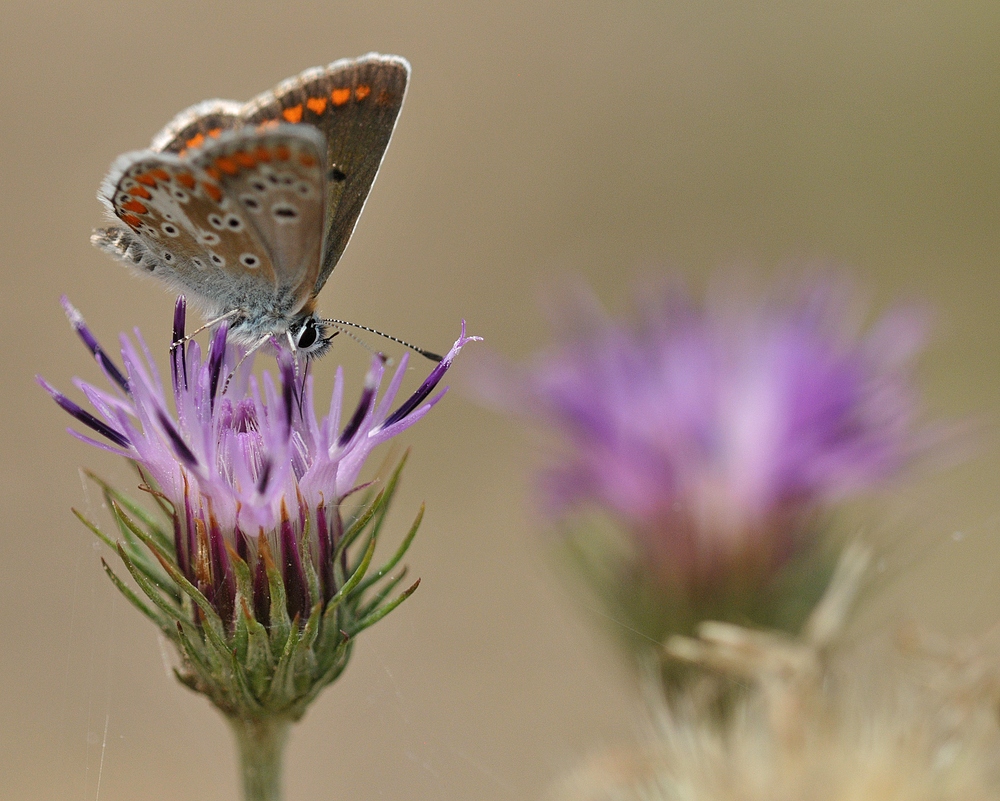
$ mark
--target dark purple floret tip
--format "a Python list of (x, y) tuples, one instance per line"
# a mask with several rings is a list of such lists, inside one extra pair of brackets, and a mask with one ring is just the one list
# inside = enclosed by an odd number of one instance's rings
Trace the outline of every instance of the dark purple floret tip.
[(130, 444), (128, 439), (122, 434), (80, 407), (66, 396), (47, 383), (43, 378), (37, 376), (37, 381), (50, 395), (61, 408), (82, 423), (122, 448), (128, 448)]
[(82, 316), (76, 308), (69, 302), (67, 297), (63, 296), (61, 300), (64, 310), (72, 326), (85, 345), (111, 380), (119, 386), (126, 394), (130, 393), (128, 381), (119, 369), (108, 356), (87, 326)]
[(176, 428), (166, 414), (157, 409), (157, 419), (171, 443), (175, 455), (190, 468), (194, 468), (198, 466), (198, 459), (185, 442)]

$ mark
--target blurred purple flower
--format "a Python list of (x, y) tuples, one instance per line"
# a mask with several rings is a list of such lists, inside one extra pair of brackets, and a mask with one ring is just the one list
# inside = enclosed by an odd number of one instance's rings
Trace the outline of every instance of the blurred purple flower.
[[(228, 342), (225, 323), (216, 330), (204, 359), (197, 342), (172, 350), (172, 382), (166, 387), (138, 330), (135, 343), (123, 336), (120, 346), (125, 369), (122, 373), (96, 341), (77, 310), (63, 300), (70, 321), (108, 377), (112, 392), (82, 381), (75, 382), (97, 413), (92, 415), (40, 378), (40, 382), (62, 408), (103, 437), (103, 442), (70, 430), (79, 439), (134, 461), (173, 507), (176, 567), (211, 602), (227, 625), (233, 620), (238, 595), (231, 555), (235, 553), (254, 570), (254, 606), (257, 617), (266, 623), (271, 614), (265, 550), (278, 556), (289, 617), (305, 620), (314, 604), (328, 602), (336, 592), (334, 556), (343, 528), (339, 504), (356, 487), (362, 467), (372, 450), (420, 420), (445, 393), (430, 396), (463, 346), (478, 337), (461, 336), (414, 394), (392, 409), (409, 361), (405, 354), (379, 401), (378, 393), (386, 366), (383, 356), (374, 357), (357, 407), (343, 420), (343, 371), (338, 367), (328, 413), (317, 419), (311, 375), (302, 380), (291, 356), (279, 350), (280, 381), (265, 372), (260, 383), (253, 374), (253, 358), (242, 360), (243, 350)], [(185, 306), (181, 296), (175, 313), (174, 342), (184, 336)], [(169, 412), (171, 395), (176, 413)]]
[(838, 501), (869, 490), (899, 472), (927, 442), (916, 429), (917, 401), (911, 382), (911, 366), (922, 345), (924, 315), (912, 308), (895, 308), (864, 331), (851, 318), (850, 293), (845, 281), (812, 280), (790, 298), (751, 299), (732, 286), (721, 287), (701, 309), (676, 285), (644, 290), (635, 323), (611, 320), (588, 294), (565, 313), (554, 345), (539, 354), (523, 375), (521, 402), (566, 441), (565, 456), (544, 475), (542, 486), (548, 509), (557, 519), (595, 508), (616, 518), (637, 546), (645, 572), (687, 593), (761, 574), (771, 575), (791, 558), (810, 533), (816, 515)]

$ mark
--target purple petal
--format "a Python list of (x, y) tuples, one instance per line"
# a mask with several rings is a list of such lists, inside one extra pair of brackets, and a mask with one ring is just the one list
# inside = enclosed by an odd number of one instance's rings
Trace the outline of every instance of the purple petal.
[(79, 406), (40, 377), (36, 377), (37, 381), (50, 395), (61, 408), (82, 423), (122, 448), (128, 448), (130, 444), (129, 440), (122, 434), (109, 426)]
[(408, 416), (435, 388), (449, 368), (457, 355), (466, 344), (473, 341), (482, 341), (482, 337), (466, 337), (466, 324), (463, 319), (461, 327), (461, 334), (442, 361), (436, 366), (417, 390), (381, 425), (383, 429)]
[(64, 294), (61, 299), (65, 312), (72, 326), (85, 345), (91, 352), (109, 379), (115, 383), (128, 395), (130, 391), (128, 381), (122, 373), (102, 348), (85, 323), (81, 314), (68, 300)]

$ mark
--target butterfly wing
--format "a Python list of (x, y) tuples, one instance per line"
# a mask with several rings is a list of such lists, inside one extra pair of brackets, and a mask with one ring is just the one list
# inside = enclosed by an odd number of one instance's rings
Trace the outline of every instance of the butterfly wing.
[(122, 260), (147, 270), (176, 288), (197, 296), (213, 315), (240, 308), (250, 320), (278, 321), (295, 313), (308, 299), (318, 270), (322, 231), (324, 172), (322, 135), (306, 127), (280, 126), (265, 131), (243, 128), (229, 131), (185, 157), (166, 152), (144, 151), (124, 155), (113, 166), (99, 195), (126, 228), (119, 226), (94, 233), (93, 242)]
[[(218, 213), (228, 212), (225, 223), (232, 229), (236, 219), (246, 224), (267, 252), (279, 299), (277, 305), (285, 314), (294, 315), (310, 300), (319, 271), (325, 203), (325, 143), (321, 134), (311, 127), (285, 124), (264, 129), (245, 127), (220, 136), (218, 141), (192, 154), (192, 162), (218, 181), (224, 199)], [(231, 211), (226, 204), (236, 206)]]
[(326, 140), (326, 213), (322, 258), (312, 291), (314, 295), (319, 292), (343, 253), (370, 191), (393, 132), (406, 92), (410, 69), (408, 62), (401, 57), (370, 54), (359, 59), (337, 61), (324, 68), (311, 69), (249, 102), (243, 113), (246, 122), (259, 125), (274, 121), (307, 124), (319, 128)]
[[(224, 100), (204, 101), (180, 113), (154, 138), (150, 150), (127, 154), (115, 162), (98, 195), (125, 225), (96, 231), (93, 243), (122, 260), (158, 276), (174, 288), (196, 296), (214, 316), (239, 308), (263, 327), (267, 321), (296, 314), (319, 292), (345, 249), (375, 179), (404, 99), (411, 67), (404, 58), (371, 54), (358, 59), (337, 61), (324, 68), (310, 69), (245, 104)], [(257, 157), (279, 152), (289, 151), (286, 161)]]
[(234, 101), (217, 99), (200, 102), (179, 113), (153, 139), (149, 149), (159, 152), (182, 154), (190, 150), (196, 149), (216, 138), (224, 131), (241, 126), (243, 122), (242, 116), (244, 104)]

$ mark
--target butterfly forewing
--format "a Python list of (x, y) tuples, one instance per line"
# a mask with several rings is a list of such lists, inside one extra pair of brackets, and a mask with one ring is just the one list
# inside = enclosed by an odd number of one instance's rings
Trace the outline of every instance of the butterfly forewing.
[(183, 153), (209, 143), (225, 131), (242, 125), (244, 105), (232, 100), (205, 100), (177, 114), (153, 139), (149, 149), (160, 152)]
[(318, 293), (344, 251), (371, 188), (389, 142), (405, 96), (410, 71), (408, 63), (400, 57), (371, 55), (359, 59), (335, 62), (327, 67), (307, 71), (250, 102), (246, 114), (247, 123), (260, 124), (275, 120), (313, 125), (322, 132), (326, 139), (327, 191), (323, 255), (313, 294)]

